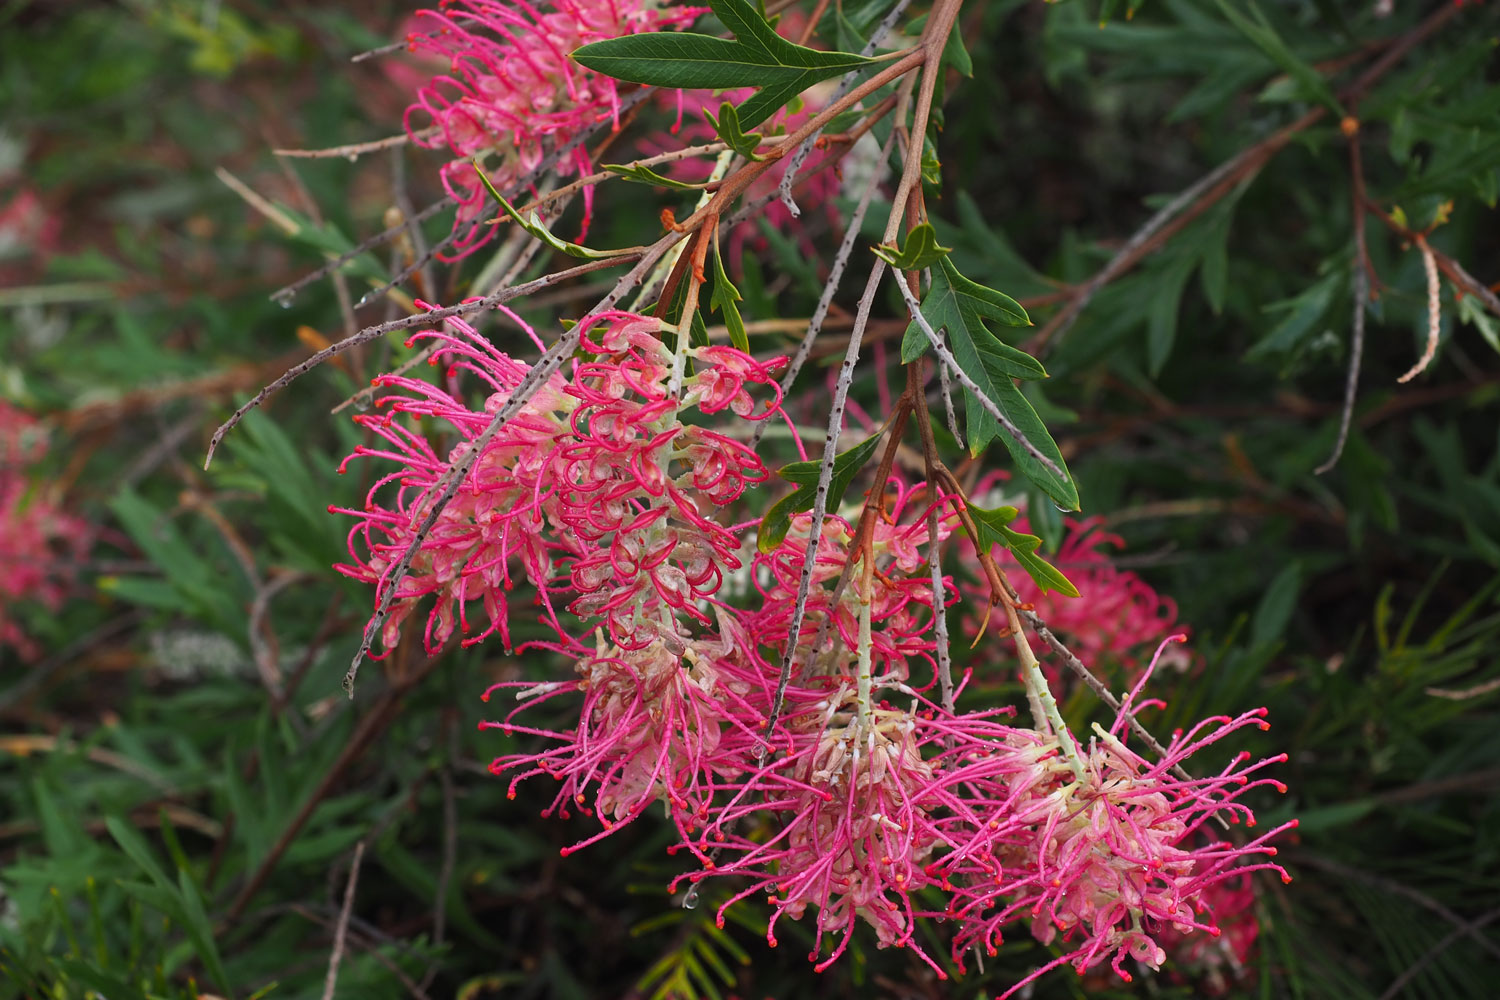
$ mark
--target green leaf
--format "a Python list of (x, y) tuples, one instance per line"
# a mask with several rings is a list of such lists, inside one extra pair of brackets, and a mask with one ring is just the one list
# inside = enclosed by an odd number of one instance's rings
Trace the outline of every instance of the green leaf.
[(1245, 353), (1245, 360), (1263, 360), (1275, 355), (1292, 353), (1313, 330), (1326, 312), (1343, 277), (1342, 271), (1334, 271), (1293, 298), (1267, 306), (1267, 310), (1288, 309), (1288, 315), (1264, 337)]
[(1008, 548), (1022, 567), (1044, 592), (1055, 591), (1070, 597), (1080, 597), (1079, 591), (1062, 573), (1035, 553), (1042, 543), (1040, 536), (1016, 532), (1007, 525), (1018, 515), (1017, 507), (1007, 506), (991, 510), (969, 504), (967, 511), (974, 520), (980, 536), (980, 548), (984, 550), (997, 544)]
[(1279, 640), (1287, 628), (1301, 588), (1301, 563), (1293, 562), (1282, 569), (1263, 594), (1253, 618), (1251, 626), (1251, 637), (1254, 644), (1259, 645), (1268, 644)]
[[(758, 548), (763, 553), (770, 553), (780, 545), (789, 531), (793, 514), (813, 508), (821, 461), (807, 461), (787, 464), (777, 474), (799, 488), (772, 506), (762, 519), (758, 532)], [(854, 477), (867, 462), (875, 450), (882, 435), (877, 433), (849, 450), (835, 456), (826, 505), (829, 510), (836, 510)]]
[(729, 333), (732, 345), (742, 351), (748, 352), (750, 347), (744, 322), (736, 304), (741, 298), (739, 291), (730, 281), (724, 266), (718, 241), (715, 239), (713, 250), (714, 272), (713, 290), (710, 299), (710, 312), (722, 310), (726, 327)]
[(227, 994), (232, 992), (227, 975), (215, 942), (213, 926), (204, 906), (198, 889), (187, 869), (181, 867), (178, 872), (178, 886), (183, 904), (183, 925), (198, 957), (220, 988)]
[(939, 246), (933, 226), (929, 223), (923, 223), (909, 233), (905, 243), (898, 251), (882, 245), (873, 247), (873, 252), (897, 270), (925, 270), (950, 252), (952, 248)]
[(497, 200), (504, 212), (521, 228), (553, 249), (576, 258), (596, 260), (619, 256), (622, 251), (599, 251), (566, 241), (556, 236), (542, 224), (536, 212), (532, 212), (529, 220), (523, 218), (511, 203), (502, 195), (475, 161), (470, 162), (490, 196)]
[(1500, 321), (1486, 311), (1483, 305), (1474, 296), (1466, 295), (1458, 302), (1458, 314), (1460, 319), (1475, 327), (1493, 350), (1500, 353)]
[(679, 190), (700, 190), (705, 185), (679, 181), (660, 174), (644, 166), (632, 164), (604, 164), (601, 169), (615, 174), (625, 179), (655, 186)]
[(955, 19), (946, 42), (942, 58), (943, 64), (953, 69), (962, 76), (968, 78), (973, 78), (973, 62), (964, 43), (959, 20)]
[[(934, 330), (946, 329), (956, 364), (1037, 449), (1066, 472), (1061, 453), (1032, 406), (1014, 385), (1013, 379), (1038, 379), (1048, 377), (1044, 367), (1029, 355), (997, 339), (984, 324), (986, 317), (1015, 325), (1030, 325), (1024, 309), (1008, 296), (963, 277), (949, 257), (941, 257), (933, 270), (932, 286), (920, 310)], [(971, 454), (976, 455), (993, 439), (1001, 437), (1021, 472), (1064, 509), (1079, 510), (1078, 492), (1069, 474), (1060, 479), (1014, 440), (978, 399), (966, 394), (966, 416)], [(909, 363), (927, 349), (926, 334), (916, 322), (911, 323), (902, 342), (902, 360)]]
[(753, 128), (814, 83), (872, 64), (873, 60), (851, 53), (821, 51), (799, 46), (779, 36), (754, 5), (745, 0), (712, 0), (709, 7), (735, 36), (733, 41), (690, 32), (657, 32), (629, 35), (586, 45), (573, 52), (572, 58), (583, 66), (619, 80), (662, 87), (719, 90), (748, 86), (760, 89), (738, 108), (742, 127)]
[(1019, 515), (1019, 509), (1013, 506), (1005, 506), (991, 510), (971, 504), (966, 508), (979, 532), (979, 547), (984, 550), (996, 544), (1007, 545), (1003, 532), (1007, 525)]
[(991, 355), (980, 355), (988, 373), (990, 397), (1023, 436), (1064, 473), (1064, 478), (1060, 478), (1042, 464), (1008, 433), (1004, 432), (992, 415), (974, 400), (966, 400), (971, 453), (976, 455), (990, 440), (998, 438), (1008, 450), (1018, 470), (1047, 495), (1058, 506), (1069, 511), (1080, 510), (1079, 493), (1058, 447), (1030, 402), (1004, 373), (991, 366)]
[(1176, 336), (1182, 296), (1188, 279), (1198, 263), (1197, 257), (1184, 255), (1167, 267), (1155, 284), (1148, 314), (1147, 337), (1147, 350), (1148, 370), (1153, 378), (1157, 377), (1171, 353)]
[(1341, 117), (1346, 114), (1324, 76), (1294, 53), (1280, 37), (1253, 2), (1247, 4), (1252, 16), (1247, 16), (1238, 10), (1227, 0), (1215, 0), (1226, 19), (1299, 84), (1306, 96), (1325, 105)]
[(755, 151), (763, 140), (762, 134), (758, 132), (745, 133), (741, 125), (738, 113), (733, 105), (726, 101), (721, 104), (720, 113), (717, 118), (711, 113), (704, 113), (724, 143), (741, 156), (750, 161), (759, 161), (764, 159)]

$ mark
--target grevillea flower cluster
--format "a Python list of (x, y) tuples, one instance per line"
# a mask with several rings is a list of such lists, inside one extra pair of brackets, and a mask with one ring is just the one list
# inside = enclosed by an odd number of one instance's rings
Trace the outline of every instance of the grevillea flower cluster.
[[(558, 164), (559, 173), (587, 173), (592, 167), (586, 148), (573, 142), (602, 121), (619, 121), (620, 97), (615, 80), (583, 68), (568, 57), (572, 51), (591, 42), (690, 24), (704, 8), (663, 6), (651, 0), (555, 0), (545, 6), (511, 0), (444, 0), (437, 8), (418, 11), (407, 39), (408, 49), (442, 58), (449, 68), (419, 89), (405, 116), (405, 126), (414, 143), (428, 148), (449, 150), (455, 158), (439, 171), (446, 191), (458, 204), (453, 255), (460, 259), (486, 243), (495, 232), (484, 219), (485, 191), (472, 161), (477, 161), (499, 187), (506, 188), (540, 164), (549, 151), (567, 151)], [(586, 213), (592, 206), (592, 188), (585, 190)]]
[(58, 610), (66, 596), (78, 562), (89, 548), (91, 532), (84, 521), (61, 510), (46, 483), (33, 483), (32, 468), (45, 457), (48, 447), (45, 431), (32, 416), (0, 399), (0, 646), (10, 646), (25, 660), (35, 659), (40, 650), (6, 611), (25, 601), (35, 601), (50, 610)]
[[(1264, 710), (1210, 719), (1172, 737), (1161, 756), (1141, 753), (1128, 729), (1136, 713), (1157, 703), (1140, 695), (1169, 643), (1162, 643), (1111, 726), (1076, 738), (1058, 713), (1034, 658), (1022, 674), (1034, 707), (1032, 726), (1017, 725), (1009, 709), (966, 709), (938, 697), (939, 618), (960, 596), (951, 577), (934, 578), (928, 555), (958, 532), (960, 499), (892, 476), (864, 538), (853, 518), (827, 516), (813, 553), (810, 514), (795, 515), (783, 540), (761, 552), (727, 512), (769, 473), (735, 431), (753, 421), (782, 418), (775, 362), (722, 346), (670, 348), (676, 333), (657, 319), (614, 311), (585, 318), (579, 333), (584, 355), (551, 377), (483, 446), (471, 473), (423, 539), (381, 635), (390, 647), (419, 607), (430, 600), (423, 636), (430, 651), (458, 634), (469, 644), (497, 633), (507, 649), (514, 588), (530, 593), (554, 638), (530, 644), (572, 659), (571, 677), (496, 683), (484, 696), (514, 699), (498, 720), (480, 724), (518, 740), (492, 767), (515, 795), (525, 782), (551, 777), (556, 787), (546, 815), (594, 817), (598, 827), (563, 853), (598, 842), (653, 808), (664, 809), (686, 868), (672, 884), (694, 902), (706, 879), (728, 887), (719, 914), (746, 897), (769, 904), (768, 940), (775, 945), (781, 919), (813, 921), (817, 969), (837, 961), (864, 924), (882, 946), (909, 948), (945, 978), (975, 947), (992, 953), (1018, 925), (1062, 953), (1024, 982), (1066, 962), (1082, 972), (1103, 963), (1127, 980), (1129, 960), (1158, 968), (1167, 954), (1219, 934), (1217, 895), (1273, 862), (1275, 834), (1232, 836), (1254, 822), (1244, 794), (1276, 783), (1259, 772), (1284, 757), (1235, 756), (1215, 771), (1204, 771), (1202, 752), (1244, 728), (1265, 728)], [(376, 411), (356, 417), (377, 439), (352, 455), (386, 464), (355, 518), (346, 573), (383, 591), (452, 464), (472, 448), (530, 371), (458, 320), (410, 340), (434, 345), (444, 387), (398, 374), (380, 377)], [(930, 954), (917, 935), (926, 918), (951, 927), (951, 965)], [(803, 571), (812, 564), (800, 634), (788, 650)], [(479, 385), (473, 405), (457, 390), (463, 381)]]

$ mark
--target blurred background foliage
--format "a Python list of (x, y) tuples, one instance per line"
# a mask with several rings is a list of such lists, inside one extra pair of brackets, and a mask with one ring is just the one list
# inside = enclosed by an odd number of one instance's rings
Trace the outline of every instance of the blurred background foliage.
[[(129, 0), (113, 4), (11, 0), (0, 9), (0, 210), (28, 196), (45, 208), (44, 226), (0, 247), (0, 397), (46, 416), (53, 442), (43, 473), (100, 531), (64, 608), (7, 608), (46, 649), (32, 664), (0, 650), (0, 997), (319, 997), (356, 843), (364, 848), (338, 988), (347, 997), (987, 996), (1050, 955), (1022, 937), (957, 985), (861, 936), (852, 959), (815, 978), (794, 924), (771, 952), (752, 902), (720, 930), (713, 895), (684, 910), (663, 889), (676, 869), (664, 833), (644, 822), (570, 862), (557, 857), (585, 821), (537, 820), (543, 792), (488, 777), (502, 738), (475, 731), (492, 680), (558, 669), (482, 647), (428, 659), (404, 645), (345, 699), (338, 686), (370, 597), (332, 572), (344, 542), (327, 505), (357, 502), (360, 484), (335, 472), (357, 431), (327, 410), (406, 354), (396, 339), (324, 367), (235, 431), (210, 473), (200, 469), (208, 432), (235, 402), (347, 328), (338, 290), (324, 280), (281, 308), (268, 294), (438, 194), (435, 158), (408, 150), (307, 161), (273, 157), (273, 147), (329, 147), (396, 134), (417, 73), (395, 57), (348, 63), (350, 55), (399, 37), (410, 8), (387, 2), (284, 5), (254, 0)], [(1398, 386), (1426, 340), (1427, 298), (1419, 252), (1375, 214), (1364, 216), (1372, 280), (1361, 387), (1343, 460), (1325, 476), (1313, 472), (1333, 450), (1349, 350), (1355, 258), (1351, 131), (1372, 207), (1393, 212), (1485, 283), (1500, 278), (1500, 78), (1497, 5), (1326, 0), (1153, 0), (1101, 27), (1093, 3), (970, 3), (962, 18), (974, 78), (950, 78), (930, 203), (964, 273), (1028, 302), (1040, 332), (1157, 208), (1218, 165), (1257, 147), (1268, 154), (1038, 346), (1053, 376), (1037, 400), (1079, 481), (1085, 509), (1126, 540), (1123, 564), (1175, 599), (1193, 634), (1193, 669), (1160, 679), (1155, 729), (1265, 703), (1275, 726), (1250, 749), (1289, 752), (1287, 799), (1260, 803), (1263, 822), (1302, 817), (1282, 856), (1297, 881), (1258, 885), (1259, 944), (1253, 966), (1218, 984), (1172, 969), (1136, 981), (1050, 976), (1033, 996), (1458, 997), (1493, 996), (1500, 978), (1500, 418), (1500, 320), (1444, 282), (1442, 345), (1426, 373)], [(811, 257), (784, 240), (751, 251), (740, 282), (750, 318), (807, 316), (838, 232), (815, 222)], [(598, 216), (597, 245), (627, 245), (657, 225), (645, 198), (615, 197)], [(346, 271), (351, 301), (405, 259), (378, 247)], [(474, 259), (435, 292), (450, 301), (484, 264)], [(1354, 84), (1385, 52), (1415, 42), (1367, 87)], [(1015, 694), (991, 662), (976, 682), (1002, 700)], [(1062, 523), (1041, 504), (1033, 519), (1055, 541)], [(400, 307), (383, 298), (358, 310), (363, 323)], [(526, 307), (545, 320), (560, 300)]]

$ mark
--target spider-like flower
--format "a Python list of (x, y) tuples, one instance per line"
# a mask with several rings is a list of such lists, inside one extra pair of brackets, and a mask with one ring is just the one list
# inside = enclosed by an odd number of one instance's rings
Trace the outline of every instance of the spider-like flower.
[(1197, 753), (1244, 727), (1268, 728), (1264, 709), (1209, 719), (1173, 736), (1159, 760), (1147, 760), (1126, 745), (1122, 734), (1149, 668), (1109, 731), (1097, 725), (1076, 771), (1051, 733), (1015, 740), (998, 755), (973, 759), (951, 778), (969, 790), (970, 807), (982, 817), (969, 842), (943, 860), (942, 873), (954, 889), (947, 915), (961, 923), (954, 942), (954, 961), (976, 943), (994, 953), (1008, 924), (1030, 918), (1034, 937), (1046, 944), (1060, 938), (1074, 946), (1008, 990), (1005, 997), (1056, 966), (1069, 962), (1080, 973), (1103, 961), (1128, 982), (1123, 960), (1131, 957), (1155, 969), (1167, 957), (1156, 936), (1165, 933), (1221, 933), (1203, 903), (1204, 890), (1256, 870), (1271, 869), (1290, 880), (1276, 863), (1256, 860), (1277, 853), (1269, 841), (1297, 821), (1238, 843), (1218, 837), (1211, 820), (1254, 825), (1253, 812), (1238, 799), (1249, 789), (1268, 785), (1285, 792), (1281, 782), (1253, 776), (1263, 767), (1286, 760), (1284, 753), (1252, 763), (1250, 755), (1242, 752), (1216, 774), (1200, 778), (1181, 777), (1177, 770)]
[[(540, 164), (548, 150), (567, 151), (558, 165), (559, 172), (587, 173), (591, 167), (586, 148), (573, 142), (598, 123), (618, 118), (620, 99), (615, 80), (577, 65), (568, 55), (584, 44), (641, 32), (659, 31), (692, 23), (704, 8), (666, 6), (650, 0), (554, 0), (544, 8), (521, 0), (444, 0), (437, 9), (420, 10), (406, 39), (411, 51), (433, 54), (449, 63), (449, 70), (421, 88), (405, 116), (405, 127), (415, 143), (432, 149), (448, 148), (456, 158), (440, 169), (444, 187), (458, 203), (454, 258), (464, 257), (486, 243), (495, 231), (482, 220), (486, 192), (470, 159), (477, 158), (502, 190)], [(586, 210), (592, 205), (592, 189), (585, 189)]]
[[(684, 380), (680, 400), (668, 394), (673, 359), (660, 340), (661, 321), (624, 312), (605, 312), (584, 320), (580, 342), (597, 359), (574, 364), (569, 375), (555, 374), (485, 446), (474, 467), (423, 541), (399, 590), (380, 639), (387, 648), (395, 643), (403, 621), (428, 594), (437, 596), (424, 633), (427, 649), (435, 650), (458, 630), (470, 644), (497, 632), (509, 646), (507, 594), (521, 577), (537, 589), (546, 621), (569, 643), (574, 630), (560, 617), (553, 595), (568, 595), (566, 610), (582, 620), (602, 619), (614, 645), (635, 650), (676, 635), (678, 615), (710, 625), (707, 609), (726, 574), (741, 567), (738, 537), (711, 517), (712, 507), (730, 502), (769, 474), (752, 451), (727, 437), (681, 422), (682, 411), (737, 406), (752, 420), (780, 414), (776, 368), (727, 347), (688, 348), (699, 368)], [(350, 457), (382, 458), (398, 464), (371, 487), (363, 510), (331, 509), (358, 518), (350, 533), (351, 562), (337, 569), (380, 590), (431, 510), (450, 465), (465, 456), (528, 373), (528, 367), (495, 349), (463, 321), (449, 320), (446, 330), (418, 333), (408, 343), (433, 339), (441, 349), (432, 361), (477, 376), (491, 393), (477, 411), (442, 387), (400, 375), (380, 376), (375, 384), (402, 390), (375, 401), (382, 413), (355, 417), (383, 441), (380, 447), (359, 446)], [(418, 429), (421, 418), (431, 418), (459, 439), (444, 458)], [(481, 603), (489, 623), (476, 631), (467, 617), (471, 603)], [(750, 402), (750, 384), (764, 392), (764, 406)]]
[[(746, 714), (740, 678), (726, 659), (731, 647), (708, 639), (681, 640), (670, 636), (649, 647), (626, 649), (600, 644), (576, 663), (576, 680), (549, 683), (507, 682), (494, 685), (483, 696), (488, 701), (497, 692), (513, 690), (520, 705), (498, 722), (481, 722), (481, 729), (499, 729), (508, 734), (546, 738), (552, 744), (536, 752), (505, 755), (491, 763), (492, 774), (511, 773), (510, 797), (521, 782), (538, 775), (550, 775), (561, 783), (556, 798), (544, 814), (568, 816), (570, 809), (597, 816), (603, 829), (562, 851), (566, 855), (606, 837), (660, 801), (684, 841), (709, 821), (714, 798), (751, 758), (751, 748), (760, 737), (742, 720)], [(577, 725), (562, 731), (519, 724), (516, 716), (569, 693), (583, 695)]]
[[(764, 895), (773, 912), (766, 931), (769, 944), (777, 945), (776, 924), (782, 916), (800, 920), (811, 906), (815, 911), (815, 943), (809, 958), (821, 972), (846, 952), (858, 923), (873, 925), (880, 946), (910, 947), (944, 979), (947, 974), (916, 944), (913, 894), (931, 882), (924, 865), (943, 843), (935, 824), (944, 799), (933, 791), (937, 782), (933, 766), (924, 759), (924, 745), (934, 738), (913, 714), (885, 703), (862, 705), (856, 686), (823, 678), (823, 683), (789, 687), (783, 729), (776, 739), (787, 753), (744, 775), (732, 800), (715, 810), (713, 819), (692, 847), (705, 869), (683, 877), (695, 882), (709, 876), (748, 876), (748, 884), (725, 901), (717, 916), (721, 927), (728, 907), (747, 897)], [(825, 934), (836, 939), (825, 955)]]

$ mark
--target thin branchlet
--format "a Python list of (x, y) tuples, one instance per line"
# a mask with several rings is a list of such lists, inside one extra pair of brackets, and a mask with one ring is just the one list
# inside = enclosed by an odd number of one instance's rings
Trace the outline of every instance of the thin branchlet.
[[(831, 265), (830, 272), (804, 335), (789, 363), (781, 382), (782, 393), (786, 393), (790, 390), (807, 359), (820, 332), (860, 235), (864, 218), (882, 179), (882, 171), (877, 169), (866, 186), (847, 225), (845, 234)], [(763, 422), (756, 427), (750, 443), (751, 448), (756, 447), (770, 424)], [(879, 163), (883, 166), (889, 157), (895, 138), (894, 129), (881, 152)]]
[[(405, 218), (400, 223), (370, 237), (296, 281), (273, 292), (270, 297), (277, 302), (288, 303), (303, 288), (317, 281), (373, 248), (392, 240), (456, 203), (452, 197), (446, 197)], [(514, 181), (504, 193), (511, 199), (528, 188), (612, 120), (603, 119), (584, 129), (562, 146), (548, 154), (538, 165)], [(387, 283), (373, 289), (362, 297), (361, 304), (371, 301), (402, 282), (454, 242), (456, 234), (451, 232)], [(642, 87), (621, 98), (618, 111), (623, 113), (638, 104), (656, 90), (651, 87)]]
[(885, 269), (885, 261), (877, 259), (857, 308), (855, 321), (835, 388), (813, 502), (807, 547), (788, 632), (789, 636), (764, 734), (768, 740), (778, 721), (800, 642), (801, 627), (805, 619), (812, 577), (816, 563), (833, 472), (848, 394), (859, 357), (861, 340)]
[(622, 263), (632, 258), (628, 254), (617, 257), (592, 261), (518, 285), (502, 289), (486, 297), (444, 308), (421, 313), (365, 328), (354, 335), (331, 345), (290, 368), (235, 411), (212, 435), (204, 462), (205, 470), (211, 463), (217, 448), (224, 438), (249, 412), (257, 407), (268, 397), (334, 356), (395, 331), (436, 324), (445, 319), (482, 311), (583, 274)]

